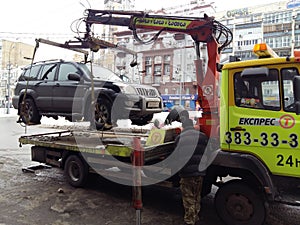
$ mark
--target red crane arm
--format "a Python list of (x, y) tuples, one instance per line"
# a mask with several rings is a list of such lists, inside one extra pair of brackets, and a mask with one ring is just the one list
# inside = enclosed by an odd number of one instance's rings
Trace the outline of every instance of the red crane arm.
[[(195, 42), (197, 59), (195, 60), (198, 92), (198, 100), (203, 110), (203, 117), (198, 121), (201, 130), (211, 137), (218, 137), (219, 133), (219, 102), (218, 95), (219, 73), (217, 69), (219, 62), (221, 50), (230, 44), (232, 40), (232, 35), (231, 31), (213, 18), (206, 15), (203, 17), (186, 17), (155, 15), (150, 15), (141, 11), (126, 11), (104, 10), (98, 10), (88, 9), (86, 18), (85, 18), (87, 34), (90, 34), (92, 24), (99, 24), (121, 26), (126, 26), (133, 31), (133, 34), (136, 40), (142, 43), (146, 44), (151, 41), (155, 41), (163, 31), (178, 33), (184, 33), (190, 35)], [(202, 71), (202, 61), (200, 57), (199, 43), (201, 42), (206, 43), (208, 60), (206, 74), (204, 75)], [(137, 33), (137, 29), (152, 30), (159, 31), (152, 38), (151, 40), (146, 42), (140, 39)]]

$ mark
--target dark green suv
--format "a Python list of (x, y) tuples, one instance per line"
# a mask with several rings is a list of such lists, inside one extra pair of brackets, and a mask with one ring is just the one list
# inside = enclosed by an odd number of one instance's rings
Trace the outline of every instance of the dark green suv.
[[(162, 112), (163, 108), (163, 103), (158, 91), (154, 87), (150, 86), (128, 83), (124, 82), (121, 78), (111, 71), (102, 67), (93, 65), (92, 69), (94, 78), (94, 88), (92, 88), (90, 65), (82, 63), (59, 60), (41, 62), (25, 67), (23, 72), (19, 78), (16, 86), (13, 101), (13, 106), (18, 110), (21, 120), (27, 124), (36, 124), (40, 123), (41, 116), (47, 116), (57, 118), (62, 115), (71, 121), (80, 120), (91, 121), (97, 129), (107, 129), (119, 119), (131, 119), (133, 124), (142, 125), (147, 124), (152, 118), (154, 113)], [(92, 101), (94, 95), (95, 102)]]

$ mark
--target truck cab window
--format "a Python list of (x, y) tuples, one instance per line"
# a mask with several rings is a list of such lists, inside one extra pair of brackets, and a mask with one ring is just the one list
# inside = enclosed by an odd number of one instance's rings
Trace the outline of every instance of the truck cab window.
[(276, 110), (280, 110), (280, 105), (279, 84), (279, 78), (278, 71), (274, 69), (270, 69), (268, 76), (256, 76), (255, 74), (245, 77), (241, 76), (241, 73), (235, 73), (234, 78), (235, 104), (240, 107), (252, 108), (261, 109)]
[(293, 78), (298, 74), (299, 74), (298, 70), (295, 68), (284, 68), (286, 69), (282, 69), (281, 74), (282, 72), (282, 78), (283, 96), (283, 105), (284, 111), (291, 112), (295, 112), (294, 96), (293, 85)]

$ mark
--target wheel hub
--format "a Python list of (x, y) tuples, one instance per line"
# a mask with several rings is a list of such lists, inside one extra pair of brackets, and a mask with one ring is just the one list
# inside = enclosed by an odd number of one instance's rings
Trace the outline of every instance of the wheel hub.
[(78, 164), (77, 166), (76, 162), (71, 162), (71, 164), (69, 168), (69, 174), (72, 180), (74, 181), (78, 181), (80, 177), (80, 174)]
[(232, 195), (227, 199), (226, 206), (228, 213), (238, 220), (243, 221), (249, 220), (252, 217), (253, 213), (253, 206), (250, 200), (244, 196), (239, 194), (236, 194)]

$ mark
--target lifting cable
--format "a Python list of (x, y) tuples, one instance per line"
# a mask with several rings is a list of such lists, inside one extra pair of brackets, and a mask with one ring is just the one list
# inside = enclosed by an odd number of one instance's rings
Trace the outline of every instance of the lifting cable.
[[(29, 121), (28, 120), (28, 116), (25, 111), (26, 103), (25, 105), (26, 98), (29, 82), (30, 79), (28, 78), (26, 84), (22, 100), (20, 106), (21, 106), (19, 110), (20, 110), (19, 116), (19, 120), (18, 118), (17, 123), (21, 123), (19, 124), (23, 127), (25, 127), (25, 133), (27, 133), (27, 125)], [(32, 59), (31, 57), (31, 62), (29, 71), (29, 78), (30, 76), (31, 72), (33, 65), (33, 64), (35, 57), (36, 52), (39, 47), (39, 42), (36, 38), (36, 44), (34, 49)], [(23, 121), (22, 117), (25, 118), (25, 121)], [(23, 124), (24, 122), (24, 126)]]

